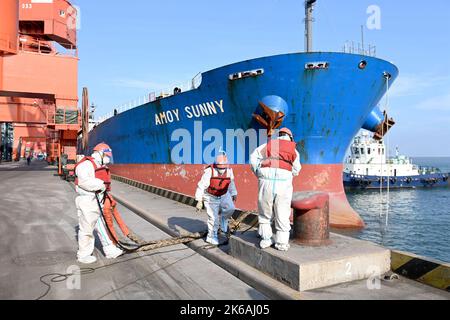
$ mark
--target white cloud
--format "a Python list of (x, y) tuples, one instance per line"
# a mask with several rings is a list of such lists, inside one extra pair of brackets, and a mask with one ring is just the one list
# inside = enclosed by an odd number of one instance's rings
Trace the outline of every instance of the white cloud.
[(390, 96), (395, 97), (416, 96), (425, 93), (431, 89), (444, 86), (448, 86), (450, 81), (450, 76), (446, 75), (433, 75), (429, 74), (417, 75), (406, 74), (404, 75), (400, 75), (396, 81), (393, 85), (391, 89)]
[(438, 96), (437, 96), (424, 100), (416, 105), (416, 108), (420, 110), (437, 111), (450, 111), (450, 93), (447, 94)]
[(149, 91), (156, 90), (161, 90), (170, 86), (166, 84), (149, 81), (148, 81), (137, 79), (123, 78), (119, 78), (121, 79), (115, 79), (111, 80), (110, 84), (114, 86), (121, 87), (137, 89), (145, 89)]

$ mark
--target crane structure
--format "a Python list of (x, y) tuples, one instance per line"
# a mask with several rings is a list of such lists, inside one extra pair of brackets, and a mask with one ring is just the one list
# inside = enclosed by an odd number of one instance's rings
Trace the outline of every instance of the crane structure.
[[(82, 117), (78, 105), (78, 56), (76, 23), (77, 19), (77, 10), (71, 3), (65, 0), (40, 1), (32, 0), (0, 0), (0, 124), (9, 124), (0, 127), (11, 128), (0, 135), (4, 140), (8, 133), (14, 136), (6, 138), (12, 142), (10, 160), (19, 161), (28, 152), (46, 154), (48, 163), (58, 164), (59, 175), (63, 173), (64, 160), (76, 159), (77, 138), (81, 128)], [(0, 140), (3, 150), (7, 145)]]

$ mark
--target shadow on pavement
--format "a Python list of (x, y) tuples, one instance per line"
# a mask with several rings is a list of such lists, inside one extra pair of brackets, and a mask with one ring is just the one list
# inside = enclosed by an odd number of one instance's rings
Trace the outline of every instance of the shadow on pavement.
[(1, 162), (0, 165), (0, 172), (4, 172), (9, 171), (13, 172), (14, 171), (26, 172), (27, 171), (55, 171), (57, 167), (50, 166), (44, 161), (32, 161), (30, 166), (27, 165), (26, 161), (22, 161), (18, 162)]
[[(206, 222), (198, 219), (194, 219), (182, 217), (172, 217), (168, 219), (168, 224), (169, 228), (173, 230), (178, 231), (178, 227), (180, 227), (192, 233), (205, 231), (207, 228)], [(205, 217), (205, 221), (207, 219), (206, 215)], [(203, 218), (203, 216), (202, 216), (198, 218)]]

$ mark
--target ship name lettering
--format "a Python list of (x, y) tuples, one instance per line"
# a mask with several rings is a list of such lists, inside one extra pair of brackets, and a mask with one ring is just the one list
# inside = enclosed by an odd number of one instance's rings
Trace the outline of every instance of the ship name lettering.
[(179, 110), (177, 109), (172, 110), (167, 111), (157, 114), (155, 114), (155, 123), (157, 126), (160, 125), (165, 124), (172, 123), (175, 121), (180, 121)]
[(223, 100), (219, 100), (221, 101), (218, 101), (203, 103), (197, 105), (187, 106), (185, 107), (185, 111), (188, 119), (206, 117), (206, 116), (215, 115), (219, 113), (218, 109), (220, 109), (220, 113), (224, 113)]
[[(185, 117), (188, 119), (194, 119), (225, 113), (223, 102), (223, 100), (218, 100), (190, 106), (186, 106), (184, 109)], [(165, 111), (155, 114), (155, 126), (165, 125), (170, 123), (179, 122), (183, 119), (179, 109), (173, 109), (171, 110)]]

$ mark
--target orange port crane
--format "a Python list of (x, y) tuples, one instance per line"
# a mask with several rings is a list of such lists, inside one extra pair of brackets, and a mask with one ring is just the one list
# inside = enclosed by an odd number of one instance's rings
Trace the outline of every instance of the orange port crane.
[(21, 146), (26, 141), (29, 149), (46, 153), (48, 162), (58, 164), (59, 174), (63, 173), (63, 159), (75, 160), (77, 137), (81, 127), (81, 114), (78, 108), (78, 60), (76, 24), (78, 11), (67, 0), (40, 1), (24, 0), (0, 0), (0, 123), (9, 123), (13, 128), (12, 159), (17, 160), (24, 156)]

